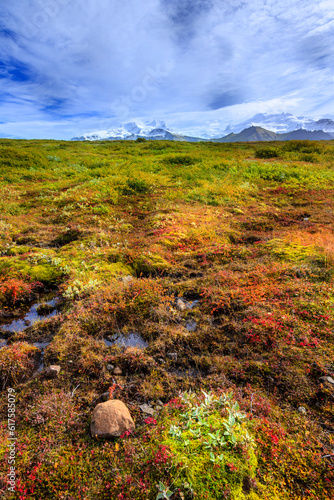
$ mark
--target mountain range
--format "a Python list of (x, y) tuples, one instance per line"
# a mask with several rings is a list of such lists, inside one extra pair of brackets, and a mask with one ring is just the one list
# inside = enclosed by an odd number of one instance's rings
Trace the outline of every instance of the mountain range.
[(213, 140), (217, 142), (229, 143), (234, 142), (246, 142), (269, 141), (278, 141), (301, 140), (334, 140), (334, 134), (328, 134), (322, 130), (310, 131), (303, 129), (298, 129), (291, 132), (283, 133), (276, 133), (257, 126), (252, 126), (243, 130), (239, 134), (231, 133), (224, 137)]
[(141, 138), (148, 140), (162, 140), (196, 142), (202, 141), (225, 142), (225, 143), (236, 142), (271, 141), (284, 141), (296, 139), (303, 140), (334, 140), (334, 121), (329, 118), (324, 118), (316, 120), (310, 118), (300, 117), (296, 117), (288, 113), (282, 113), (280, 114), (258, 114), (249, 120), (235, 125), (229, 125), (223, 133), (222, 137), (201, 138), (182, 134), (170, 130), (163, 121), (154, 120), (150, 122), (131, 122), (123, 125), (119, 128), (89, 133), (73, 138), (74, 141), (125, 140), (134, 140)]

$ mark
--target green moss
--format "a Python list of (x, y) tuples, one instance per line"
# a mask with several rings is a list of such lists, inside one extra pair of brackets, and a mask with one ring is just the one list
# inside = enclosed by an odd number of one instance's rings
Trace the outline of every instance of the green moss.
[(118, 263), (104, 264), (106, 263), (101, 264), (99, 271), (95, 273), (103, 279), (105, 279), (122, 275), (134, 275), (134, 271), (130, 266), (125, 264), (121, 262), (116, 262)]
[(147, 275), (156, 274), (159, 272), (169, 269), (171, 266), (164, 258), (159, 255), (148, 252), (135, 259), (132, 263), (132, 266), (137, 276), (143, 275)]
[(313, 246), (299, 245), (295, 243), (291, 243), (280, 239), (274, 239), (267, 242), (266, 246), (273, 255), (281, 259), (290, 261), (297, 262), (307, 259), (314, 258), (316, 257), (316, 252)]
[(6, 255), (11, 256), (19, 255), (24, 254), (32, 250), (31, 249), (31, 248), (27, 246), (15, 246), (10, 248), (6, 251)]
[(10, 259), (2, 257), (0, 260), (0, 275), (4, 275), (10, 277), (14, 277), (19, 276), (25, 279), (30, 279), (34, 281), (39, 281), (45, 283), (51, 283), (56, 281), (61, 277), (63, 273), (58, 269), (54, 266), (50, 264), (43, 264), (39, 263), (35, 265), (30, 264), (26, 261), (15, 259)]
[[(183, 489), (187, 483), (196, 497), (211, 500), (227, 497), (232, 500), (245, 500), (250, 498), (248, 494), (252, 489), (251, 485), (256, 473), (257, 461), (252, 438), (249, 432), (251, 428), (250, 423), (243, 420), (247, 417), (240, 412), (238, 404), (231, 401), (232, 393), (224, 395), (219, 398), (209, 393), (205, 394), (205, 398), (198, 398), (192, 394), (186, 394), (180, 398), (183, 407), (183, 411), (178, 411), (164, 423), (165, 431), (163, 445), (167, 446), (173, 454), (176, 461), (179, 478), (175, 480), (175, 486)], [(252, 492), (251, 498), (261, 500), (256, 493)]]

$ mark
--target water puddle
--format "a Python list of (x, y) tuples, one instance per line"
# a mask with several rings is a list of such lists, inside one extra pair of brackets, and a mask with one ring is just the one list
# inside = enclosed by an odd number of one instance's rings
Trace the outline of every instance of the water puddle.
[(193, 379), (200, 378), (204, 375), (203, 374), (199, 369), (185, 369), (177, 368), (170, 372), (170, 373), (181, 379)]
[[(58, 302), (58, 298), (54, 298), (48, 301), (40, 301), (32, 305), (29, 311), (23, 316), (17, 319), (14, 319), (11, 323), (2, 325), (0, 327), (1, 330), (15, 333), (24, 331), (27, 328), (32, 325), (37, 321), (52, 317), (58, 314), (57, 307)], [(1, 343), (0, 347), (2, 347)]]
[(36, 364), (37, 368), (36, 372), (41, 372), (44, 368), (44, 351), (46, 347), (50, 344), (50, 341), (47, 341), (43, 342), (36, 342), (32, 344), (39, 349), (40, 349), (41, 352), (38, 354)]
[(115, 335), (114, 337), (108, 337), (108, 339), (104, 339), (106, 346), (110, 346), (131, 347), (135, 347), (143, 349), (147, 347), (148, 343), (142, 339), (139, 333), (132, 332), (126, 335), (124, 334)]

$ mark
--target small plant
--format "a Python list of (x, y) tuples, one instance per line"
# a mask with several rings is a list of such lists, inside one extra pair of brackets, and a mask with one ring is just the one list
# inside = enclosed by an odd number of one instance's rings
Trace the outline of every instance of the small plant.
[(124, 194), (134, 194), (132, 193), (144, 194), (148, 192), (150, 187), (144, 179), (136, 178), (131, 178), (133, 179), (128, 179), (127, 182), (126, 186), (124, 189)]
[(256, 158), (265, 159), (275, 158), (279, 156), (279, 154), (277, 150), (276, 149), (267, 147), (268, 148), (263, 148), (256, 150), (255, 156)]
[(39, 282), (29, 283), (17, 278), (10, 278), (6, 280), (2, 279), (0, 282), (0, 303), (6, 304), (10, 306), (14, 306), (18, 302), (20, 302), (29, 297), (29, 296), (34, 289), (43, 285)]
[[(233, 400), (233, 392), (217, 395), (213, 393), (202, 391), (201, 396), (191, 392), (180, 394), (179, 399), (182, 409), (175, 411), (168, 433), (169, 438), (165, 442), (170, 448), (176, 458), (176, 462), (180, 464), (179, 468), (180, 478), (175, 480), (175, 486), (182, 488), (185, 483), (192, 484), (192, 489), (200, 499), (206, 490), (212, 492), (212, 496), (207, 498), (218, 498), (217, 484), (222, 483), (236, 494), (242, 495), (242, 485), (245, 478), (254, 476), (256, 464), (256, 459), (254, 451), (255, 441), (251, 433), (251, 426), (247, 419), (247, 415), (240, 411), (239, 404)], [(243, 453), (250, 458), (247, 464), (242, 458)], [(201, 469), (201, 478), (197, 477)], [(241, 496), (237, 498), (245, 498)]]
[(170, 489), (166, 486), (160, 481), (159, 484), (158, 489), (159, 487), (159, 492), (155, 500), (164, 499), (168, 500), (173, 494), (173, 492), (169, 490)]

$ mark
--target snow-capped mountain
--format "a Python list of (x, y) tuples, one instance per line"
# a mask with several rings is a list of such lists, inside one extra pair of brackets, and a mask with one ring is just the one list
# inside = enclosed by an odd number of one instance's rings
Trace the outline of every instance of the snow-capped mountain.
[(250, 119), (238, 124), (230, 125), (224, 131), (225, 134), (234, 133), (239, 133), (243, 130), (253, 126), (261, 127), (277, 133), (285, 133), (300, 129), (308, 130), (309, 131), (322, 130), (329, 133), (334, 133), (334, 121), (328, 118), (320, 119), (319, 120), (303, 117), (297, 117), (289, 113), (273, 114), (259, 113)]
[(121, 127), (104, 131), (99, 131), (85, 134), (82, 136), (71, 139), (74, 140), (83, 140), (87, 141), (106, 140), (134, 140), (139, 137), (154, 139), (156, 137), (163, 138), (168, 136), (171, 132), (163, 121), (154, 120), (150, 122), (132, 122), (124, 124)]
[[(139, 138), (144, 138), (148, 140), (163, 140), (196, 142), (206, 140), (225, 142), (233, 142), (237, 140), (235, 136), (254, 127), (264, 130), (270, 135), (277, 136), (274, 140), (290, 140), (287, 134), (294, 132), (301, 137), (312, 140), (331, 140), (334, 136), (334, 121), (329, 118), (314, 119), (302, 117), (297, 117), (289, 113), (273, 114), (265, 114), (259, 113), (252, 118), (241, 123), (233, 125), (229, 125), (223, 132), (217, 123), (211, 124), (207, 124), (207, 132), (198, 129), (198, 133), (191, 131), (187, 133), (175, 132), (168, 128), (164, 121), (160, 121), (156, 120), (144, 122), (139, 121), (124, 124), (118, 128), (102, 131), (88, 133), (72, 139), (78, 141), (121, 140), (135, 140)], [(314, 133), (317, 131), (322, 132), (323, 135)], [(270, 140), (262, 138), (252, 140)], [(239, 140), (243, 141), (241, 134)], [(283, 138), (284, 133), (287, 139)], [(227, 140), (222, 141), (226, 136)]]

